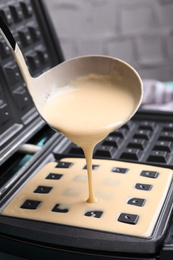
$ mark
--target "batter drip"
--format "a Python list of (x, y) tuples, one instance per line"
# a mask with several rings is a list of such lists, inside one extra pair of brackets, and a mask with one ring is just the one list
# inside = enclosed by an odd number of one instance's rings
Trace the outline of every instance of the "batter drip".
[(88, 175), (89, 195), (87, 202), (92, 203), (96, 202), (97, 200), (94, 193), (92, 177), (92, 160), (93, 150), (96, 144), (105, 138), (109, 133), (123, 125), (128, 119), (135, 109), (136, 105), (135, 95), (130, 91), (127, 85), (123, 85), (115, 83), (113, 78), (111, 76), (93, 75), (78, 78), (69, 85), (60, 89), (56, 96), (49, 99), (45, 105), (43, 111), (43, 115), (46, 119), (48, 123), (56, 129), (60, 130), (66, 137), (83, 149), (87, 164)]

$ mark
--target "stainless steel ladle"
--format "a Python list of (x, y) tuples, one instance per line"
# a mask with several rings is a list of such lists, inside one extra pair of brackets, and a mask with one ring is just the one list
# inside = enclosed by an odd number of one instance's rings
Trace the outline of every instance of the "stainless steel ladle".
[(41, 75), (35, 78), (33, 78), (30, 74), (22, 53), (19, 47), (9, 29), (0, 16), (0, 31), (12, 52), (21, 72), (29, 92), (38, 111), (45, 121), (47, 121), (43, 114), (43, 108), (48, 99), (56, 95), (59, 90), (64, 87), (70, 84), (70, 82), (74, 80), (79, 77), (84, 76), (91, 74), (106, 75), (111, 75), (116, 83), (121, 81), (121, 85), (122, 87), (126, 85), (132, 93), (135, 99), (134, 111), (129, 115), (128, 120), (130, 119), (137, 110), (140, 105), (142, 98), (143, 89), (141, 80), (137, 72), (129, 65), (121, 60), (110, 57), (104, 56), (88, 56), (78, 57), (64, 62), (45, 72)]

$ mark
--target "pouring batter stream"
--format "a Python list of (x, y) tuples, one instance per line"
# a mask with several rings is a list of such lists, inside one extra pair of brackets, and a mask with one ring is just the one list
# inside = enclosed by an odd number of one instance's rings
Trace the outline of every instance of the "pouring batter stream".
[(92, 203), (98, 201), (94, 194), (94, 185), (92, 182), (92, 156), (95, 145), (105, 138), (109, 133), (118, 128), (126, 122), (134, 110), (136, 105), (135, 99), (133, 95), (129, 90), (127, 85), (122, 87), (114, 83), (110, 76), (92, 75), (78, 78), (69, 85), (61, 89), (57, 95), (49, 99), (46, 103), (43, 110), (43, 115), (47, 120), (48, 123), (56, 129), (60, 130), (66, 137), (83, 149), (85, 155), (87, 166), (88, 175), (89, 195), (87, 202)]

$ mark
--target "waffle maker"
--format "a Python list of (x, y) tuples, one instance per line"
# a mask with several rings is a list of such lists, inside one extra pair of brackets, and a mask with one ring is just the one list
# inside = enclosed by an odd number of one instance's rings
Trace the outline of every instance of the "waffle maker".
[[(55, 133), (39, 116), (33, 104), (16, 63), (7, 45), (0, 35), (0, 68), (1, 72), (0, 95), (1, 162), (0, 181), (0, 251), (27, 259), (57, 259), (65, 259), (69, 257), (77, 259), (130, 259), (172, 259), (173, 253), (173, 234), (172, 211), (173, 189), (172, 180), (173, 158), (173, 112), (161, 112), (139, 110), (133, 118), (125, 125), (112, 133), (96, 146), (93, 157), (93, 171), (102, 173), (101, 168), (104, 161), (111, 170), (107, 173), (109, 177), (105, 181), (106, 185), (115, 184), (115, 190), (123, 178), (130, 182), (129, 174), (134, 177), (132, 192), (127, 190), (127, 199), (124, 206), (125, 211), (115, 214), (114, 219), (118, 228), (101, 230), (99, 222), (104, 216), (104, 211), (94, 206), (87, 209), (82, 216), (86, 219), (85, 226), (78, 226), (77, 219), (70, 222), (70, 205), (66, 204), (62, 205), (51, 193), (53, 189), (62, 178), (70, 172), (78, 185), (84, 181), (84, 177), (75, 174), (77, 169), (83, 173), (86, 169), (84, 157), (81, 148), (71, 142), (60, 133)], [(10, 28), (23, 53), (32, 76), (37, 76), (63, 61), (63, 55), (43, 1), (25, 0), (16, 1), (0, 1), (0, 13)], [(47, 220), (47, 213), (40, 207), (50, 200), (49, 212), (52, 220)], [(76, 191), (67, 187), (67, 196), (74, 197)], [(122, 185), (122, 191), (116, 195), (120, 198), (125, 193)], [(147, 226), (142, 233), (138, 228), (140, 222), (142, 227)], [(135, 173), (135, 164), (140, 165), (140, 171)], [(110, 194), (104, 194), (104, 201), (109, 200)], [(150, 225), (155, 215), (155, 221), (151, 229)], [(48, 164), (52, 171), (45, 172)], [(17, 208), (17, 214), (12, 211)], [(37, 218), (35, 212), (39, 213)], [(113, 172), (114, 177), (110, 177)], [(121, 227), (125, 227), (123, 232)]]

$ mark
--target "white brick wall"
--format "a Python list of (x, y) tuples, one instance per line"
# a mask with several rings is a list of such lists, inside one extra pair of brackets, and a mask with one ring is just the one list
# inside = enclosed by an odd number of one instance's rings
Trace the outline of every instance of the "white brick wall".
[(173, 0), (86, 0), (47, 0), (46, 3), (58, 36), (66, 59), (73, 57), (82, 55), (95, 54), (110, 55), (124, 60), (129, 63), (137, 69), (142, 78), (151, 78), (166, 81), (173, 80)]

